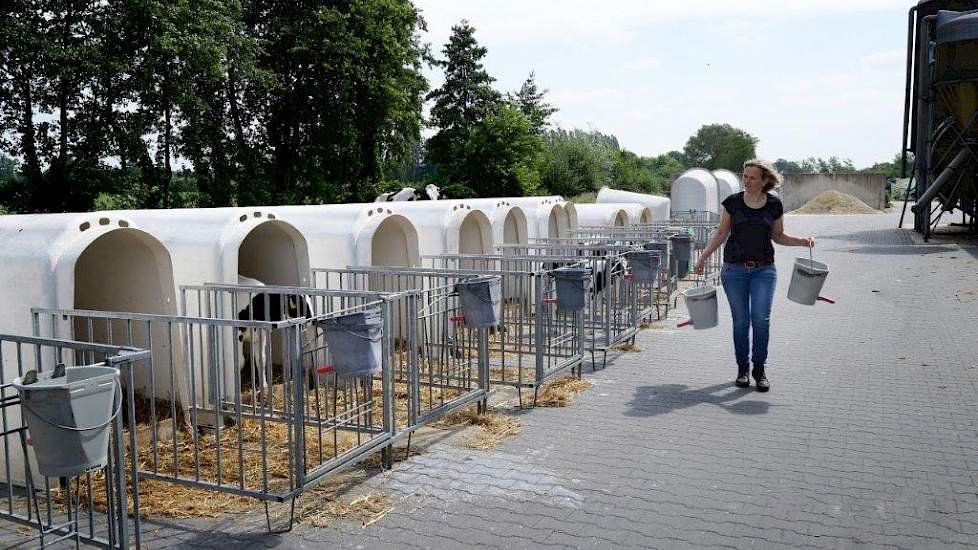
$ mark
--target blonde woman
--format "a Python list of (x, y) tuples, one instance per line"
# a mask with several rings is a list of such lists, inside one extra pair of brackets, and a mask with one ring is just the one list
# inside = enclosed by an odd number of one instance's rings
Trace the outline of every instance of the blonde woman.
[[(722, 203), (724, 209), (718, 230), (699, 258), (694, 268), (696, 273), (701, 273), (710, 256), (721, 244), (726, 243), (723, 253), (724, 264), (721, 273), (721, 280), (731, 311), (734, 344), (738, 373), (735, 383), (737, 387), (749, 387), (752, 373), (758, 391), (765, 392), (771, 388), (765, 372), (768, 350), (770, 315), (777, 278), (774, 262), (774, 250), (772, 242), (780, 245), (812, 247), (816, 240), (812, 237), (795, 237), (784, 232), (782, 200), (769, 192), (782, 180), (780, 174), (766, 161), (756, 159), (745, 162), (742, 176), (744, 191), (729, 196)], [(752, 346), (748, 336), (750, 331), (754, 332)]]

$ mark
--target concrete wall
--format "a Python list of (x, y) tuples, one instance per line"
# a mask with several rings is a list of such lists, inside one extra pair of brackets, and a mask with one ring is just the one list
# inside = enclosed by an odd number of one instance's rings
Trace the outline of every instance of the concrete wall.
[(856, 197), (874, 209), (883, 209), (885, 205), (885, 189), (886, 177), (881, 174), (859, 173), (861, 174), (785, 174), (781, 194), (786, 212), (800, 208), (807, 202), (819, 194), (830, 189)]

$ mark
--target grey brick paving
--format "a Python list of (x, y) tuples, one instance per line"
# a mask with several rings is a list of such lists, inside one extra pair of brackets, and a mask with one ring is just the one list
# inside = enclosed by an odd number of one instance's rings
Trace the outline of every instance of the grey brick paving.
[(608, 369), (586, 374), (595, 384), (567, 409), (535, 409), (522, 416), (525, 431), (491, 452), (465, 451), (450, 439), (368, 481), (359, 490), (385, 493), (397, 503), (393, 513), (366, 529), (344, 521), (324, 530), (301, 526), (283, 536), (265, 535), (259, 515), (159, 530), (152, 546), (215, 548), (670, 548), (972, 548), (978, 546), (978, 391), (978, 247), (947, 243), (922, 244), (907, 232), (894, 229), (896, 216), (791, 216), (785, 224), (790, 233), (817, 235), (816, 257), (827, 262), (832, 270), (823, 293), (837, 298), (838, 305), (799, 306), (784, 299), (796, 249), (780, 249), (769, 370), (773, 390), (766, 394), (735, 388), (729, 316), (721, 302), (721, 327), (706, 331), (668, 329), (643, 331), (637, 342), (645, 351), (618, 355)]

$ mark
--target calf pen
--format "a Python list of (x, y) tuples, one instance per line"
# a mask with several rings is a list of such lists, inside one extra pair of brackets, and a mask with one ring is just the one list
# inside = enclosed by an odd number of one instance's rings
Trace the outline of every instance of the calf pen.
[(28, 447), (32, 443), (20, 418), (21, 400), (10, 381), (0, 380), (0, 416), (2, 423), (3, 480), (0, 486), (0, 517), (24, 528), (1, 535), (6, 548), (34, 543), (42, 547), (73, 541), (76, 546), (82, 542), (110, 549), (126, 550), (141, 547), (138, 481), (133, 469), (133, 457), (126, 458), (126, 448), (135, 448), (134, 434), (130, 431), (125, 441), (124, 424), (132, 425), (135, 417), (132, 388), (134, 368), (141, 368), (150, 355), (148, 351), (125, 347), (101, 345), (47, 338), (0, 335), (0, 367), (13, 365), (21, 378), (31, 369), (40, 373), (51, 372), (59, 362), (69, 367), (99, 364), (117, 369), (126, 389), (117, 399), (130, 403), (127, 408), (118, 407), (109, 422), (109, 451), (107, 464), (70, 478), (36, 478), (29, 461)]
[[(308, 489), (377, 451), (384, 451), (384, 464), (390, 466), (392, 443), (448, 411), (485, 399), (487, 392), (486, 329), (464, 331), (447, 362), (431, 360), (446, 354), (428, 354), (423, 360), (413, 343), (422, 341), (426, 324), (450, 324), (459, 307), (452, 288), (434, 287), (399, 293), (357, 292), (338, 293), (298, 287), (252, 287), (237, 285), (207, 285), (181, 288), (182, 316), (34, 308), (34, 326), (37, 333), (68, 334), (80, 340), (142, 345), (153, 351), (148, 378), (136, 382), (137, 426), (140, 442), (138, 475), (149, 495), (169, 495), (170, 500), (192, 499), (195, 488), (261, 500), (269, 531), (289, 530), (294, 523), (295, 499)], [(382, 319), (377, 372), (349, 377), (337, 368), (342, 361), (332, 351), (323, 327), (347, 315), (372, 312)], [(302, 316), (273, 315), (275, 295), (280, 305), (294, 299), (308, 300), (312, 308)], [(286, 526), (273, 528), (269, 502), (289, 503)], [(259, 316), (254, 305), (263, 301), (266, 307)], [(250, 304), (244, 316), (240, 304)]]
[[(697, 258), (715, 233), (719, 225), (718, 217), (713, 213), (694, 212), (685, 217), (676, 218), (667, 222), (655, 222), (647, 224), (638, 224), (627, 227), (581, 227), (573, 231), (574, 238), (585, 239), (599, 238), (606, 239), (623, 239), (638, 245), (647, 242), (656, 242), (671, 241), (670, 266), (671, 273), (679, 279), (687, 279)], [(687, 234), (692, 236), (692, 246), (689, 252), (688, 264), (684, 266), (678, 250), (674, 248), (677, 235)], [(722, 265), (722, 246), (710, 259), (705, 268), (707, 276), (717, 276)]]
[(637, 333), (642, 313), (639, 309), (638, 290), (633, 278), (626, 273), (627, 262), (625, 258), (628, 252), (635, 250), (632, 246), (567, 243), (558, 240), (553, 242), (497, 246), (501, 254), (489, 255), (426, 256), (424, 260), (445, 266), (467, 262), (486, 262), (478, 267), (487, 267), (506, 258), (521, 258), (525, 261), (535, 261), (545, 266), (560, 262), (571, 262), (575, 260), (592, 271), (592, 287), (587, 297), (584, 316), (587, 348), (592, 356), (592, 362), (596, 367), (595, 354), (600, 352), (602, 356), (602, 367), (606, 366), (608, 349), (632, 341)]
[[(653, 282), (632, 277), (628, 256), (641, 249), (643, 245), (653, 242), (648, 238), (634, 238), (626, 237), (586, 237), (544, 238), (532, 239), (530, 244), (538, 249), (533, 251), (547, 250), (552, 247), (567, 248), (572, 250), (584, 247), (595, 248), (604, 248), (615, 251), (625, 260), (630, 272), (624, 276), (630, 279), (634, 287), (635, 297), (636, 317), (640, 323), (653, 320), (660, 320), (668, 315), (671, 297), (677, 288), (677, 278), (670, 273), (670, 245), (668, 239), (661, 241), (662, 246), (654, 248), (659, 252), (660, 265)], [(504, 251), (520, 249), (504, 246), (499, 248)]]
[[(382, 288), (396, 292), (411, 289), (451, 286), (467, 279), (488, 274), (500, 276), (502, 302), (498, 326), (489, 329), (487, 347), (489, 384), (516, 386), (522, 407), (522, 389), (533, 388), (535, 404), (540, 386), (560, 372), (580, 366), (583, 360), (584, 340), (584, 313), (580, 311), (565, 311), (557, 307), (555, 285), (551, 272), (543, 268), (539, 258), (523, 260), (514, 258), (483, 269), (454, 269), (387, 267), (349, 267), (345, 269), (313, 269), (313, 280), (317, 287), (333, 290), (356, 290), (370, 288)], [(425, 335), (425, 342), (442, 342), (453, 347), (458, 340), (461, 317), (455, 317), (454, 323), (437, 326)], [(580, 257), (566, 260), (560, 265), (580, 265)]]

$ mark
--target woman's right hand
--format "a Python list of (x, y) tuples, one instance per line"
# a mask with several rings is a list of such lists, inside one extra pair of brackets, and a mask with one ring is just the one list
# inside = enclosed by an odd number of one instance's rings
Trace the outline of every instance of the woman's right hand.
[(705, 268), (706, 258), (699, 258), (694, 267), (694, 272), (697, 274), (703, 274)]

